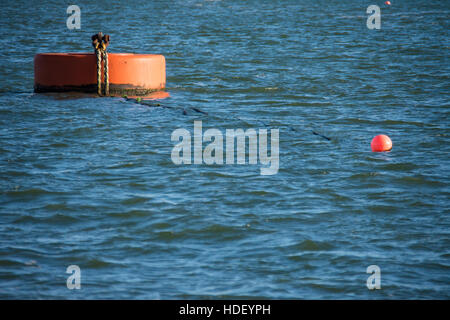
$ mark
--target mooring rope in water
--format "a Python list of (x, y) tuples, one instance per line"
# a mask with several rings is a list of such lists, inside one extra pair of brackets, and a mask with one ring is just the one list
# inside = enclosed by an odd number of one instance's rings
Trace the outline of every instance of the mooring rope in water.
[[(97, 92), (99, 96), (106, 95), (104, 96), (109, 96), (109, 67), (108, 60), (107, 47), (110, 41), (110, 35), (104, 35), (100, 32), (91, 37), (93, 47), (94, 47), (97, 60)], [(104, 92), (102, 92), (102, 83), (101, 79), (102, 73), (102, 58), (104, 63), (104, 77), (105, 83)]]
[[(108, 55), (106, 51), (110, 41), (110, 35), (104, 35), (100, 32), (92, 36), (92, 44), (94, 48), (97, 59), (97, 92), (99, 96), (102, 96), (102, 85), (101, 81), (102, 69), (102, 60), (103, 58), (104, 70), (104, 77), (105, 81), (104, 94), (105, 96), (109, 96), (109, 76)], [(165, 105), (161, 103), (152, 104), (147, 103), (143, 103), (142, 98), (130, 99), (125, 95), (124, 98), (128, 101), (132, 101), (137, 103), (146, 105), (150, 107), (158, 107), (174, 109), (181, 109), (183, 114), (183, 115), (187, 115), (186, 108), (180, 107), (176, 107)], [(189, 107), (192, 111), (210, 116), (223, 120), (223, 118), (212, 115), (210, 115), (206, 112), (198, 108), (194, 107)], [(329, 141), (332, 139), (328, 137), (313, 130), (311, 130), (312, 133)], [(247, 122), (239, 117), (232, 115), (228, 115), (239, 121)], [(259, 122), (265, 127), (269, 127), (267, 124), (260, 120), (255, 120)], [(288, 126), (292, 131), (298, 131), (294, 127)]]
[[(172, 109), (177, 109), (182, 110), (183, 115), (187, 115), (186, 108), (180, 107), (169, 106), (161, 103), (160, 102), (154, 103), (143, 103), (146, 102), (150, 102), (148, 101), (142, 101), (142, 99), (131, 99), (126, 96), (122, 97), (128, 101), (132, 101), (136, 103), (145, 105), (151, 107), (156, 107)], [(211, 115), (207, 112), (195, 107), (190, 107), (188, 108), (198, 113), (204, 114), (210, 117), (214, 117), (218, 119), (223, 120), (223, 118), (217, 116)], [(311, 132), (315, 135), (320, 137), (328, 141), (331, 141), (331, 138), (319, 133), (316, 131), (311, 129), (311, 127), (310, 128)], [(230, 114), (230, 116), (239, 121), (248, 122), (236, 116)], [(260, 122), (263, 126), (268, 127), (270, 126), (268, 125), (262, 121), (257, 119), (254, 119), (259, 122)], [(299, 131), (295, 128), (291, 126), (286, 126), (290, 129), (295, 132)]]

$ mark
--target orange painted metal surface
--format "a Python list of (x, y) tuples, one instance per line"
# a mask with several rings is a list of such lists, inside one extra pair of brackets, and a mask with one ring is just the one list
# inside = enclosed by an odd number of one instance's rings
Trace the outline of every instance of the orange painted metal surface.
[[(97, 78), (96, 57), (94, 53), (44, 53), (42, 54), (37, 54), (34, 59), (34, 71), (35, 79), (34, 86), (35, 92), (56, 92), (73, 91), (93, 93), (96, 92), (97, 84)], [(109, 75), (110, 91), (111, 95), (121, 95), (126, 94), (140, 96), (144, 96), (156, 91), (165, 89), (166, 77), (165, 59), (163, 55), (143, 54), (108, 53), (109, 67)], [(102, 82), (104, 82), (104, 76), (102, 73)]]

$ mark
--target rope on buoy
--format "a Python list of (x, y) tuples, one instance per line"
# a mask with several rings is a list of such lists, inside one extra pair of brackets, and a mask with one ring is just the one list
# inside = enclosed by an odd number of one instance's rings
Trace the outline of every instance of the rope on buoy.
[(102, 93), (101, 86), (101, 62), (102, 58), (100, 50), (97, 50), (96, 48), (95, 52), (97, 59), (97, 92), (100, 97)]
[(92, 36), (92, 44), (95, 50), (97, 61), (97, 92), (99, 96), (102, 96), (102, 83), (101, 79), (102, 71), (102, 58), (104, 62), (104, 74), (105, 84), (104, 91), (103, 95), (109, 96), (109, 73), (108, 56), (106, 51), (109, 44), (110, 39), (109, 35), (104, 35), (100, 32)]
[(107, 50), (103, 51), (104, 67), (105, 88), (105, 96), (109, 96), (109, 72), (108, 59), (108, 55), (106, 51)]

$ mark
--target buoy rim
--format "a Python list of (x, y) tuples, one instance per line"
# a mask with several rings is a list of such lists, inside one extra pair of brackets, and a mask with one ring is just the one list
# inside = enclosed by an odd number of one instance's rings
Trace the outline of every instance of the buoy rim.
[[(49, 52), (47, 53), (39, 53), (35, 55), (38, 56), (78, 56), (95, 55), (95, 53), (93, 52), (71, 52), (61, 53), (53, 52)], [(149, 54), (129, 53), (112, 53), (108, 52), (108, 55), (119, 56), (127, 57), (128, 56), (140, 57), (161, 56), (160, 54)]]

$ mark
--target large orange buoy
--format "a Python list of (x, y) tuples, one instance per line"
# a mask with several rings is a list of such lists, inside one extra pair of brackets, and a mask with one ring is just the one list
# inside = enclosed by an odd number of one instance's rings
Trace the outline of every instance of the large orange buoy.
[[(35, 55), (34, 62), (34, 92), (62, 92), (73, 91), (91, 93), (97, 92), (97, 61), (95, 53), (44, 53)], [(125, 95), (134, 96), (148, 96), (165, 88), (166, 78), (165, 58), (162, 55), (146, 54), (108, 53), (109, 77), (109, 95), (114, 96), (121, 96)], [(104, 81), (104, 74), (102, 74), (102, 81)]]
[(377, 135), (372, 139), (371, 144), (371, 148), (373, 152), (379, 152), (390, 151), (392, 148), (392, 144), (393, 146), (391, 139), (386, 135)]

